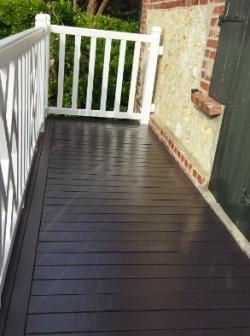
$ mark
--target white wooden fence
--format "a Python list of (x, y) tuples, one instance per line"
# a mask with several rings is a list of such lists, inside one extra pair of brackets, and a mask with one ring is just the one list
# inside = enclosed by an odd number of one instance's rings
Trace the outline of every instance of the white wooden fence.
[(50, 16), (37, 16), (36, 27), (2, 40), (0, 42), (0, 298), (5, 277), (20, 214), (23, 205), (26, 186), (28, 180), (33, 157), (39, 134), (43, 127), (45, 115), (45, 107), (47, 99), (47, 72), (48, 67), (46, 55), (48, 50), (48, 32), (45, 25), (49, 25)]
[[(112, 118), (132, 119), (139, 120), (143, 123), (148, 123), (151, 108), (156, 70), (160, 47), (159, 48), (161, 29), (158, 27), (154, 27), (150, 35), (110, 31), (51, 25), (50, 30), (52, 34), (59, 34), (60, 38), (59, 51), (59, 66), (58, 77), (57, 106), (48, 108), (48, 113), (88, 116)], [(87, 94), (85, 109), (79, 109), (77, 105), (79, 92), (78, 88), (79, 80), (79, 67), (80, 59), (81, 37), (90, 37), (90, 49), (88, 73)], [(75, 36), (74, 62), (73, 66), (72, 97), (71, 108), (63, 108), (65, 56), (65, 51), (66, 39), (68, 35)], [(104, 54), (100, 106), (99, 110), (92, 110), (93, 87), (95, 74), (96, 48), (98, 39), (105, 39), (105, 50)], [(107, 101), (112, 40), (116, 40), (120, 41), (120, 48), (115, 95), (114, 108), (111, 112), (107, 110)], [(127, 42), (134, 42), (134, 53), (127, 110), (126, 112), (121, 112), (121, 99), (125, 61)], [(143, 81), (143, 94), (141, 111), (135, 111), (135, 99), (139, 65), (142, 43), (148, 48), (148, 52), (146, 69)]]
[[(26, 187), (39, 134), (43, 129), (46, 112), (58, 114), (62, 114), (133, 119), (139, 120), (144, 123), (148, 122), (151, 107), (160, 40), (160, 28), (154, 28), (151, 35), (146, 35), (51, 25), (49, 15), (40, 14), (36, 16), (36, 24), (33, 28), (0, 41), (0, 298), (19, 218), (24, 201)], [(49, 53), (49, 33), (60, 34), (57, 107), (48, 107)], [(77, 108), (78, 95), (80, 51), (82, 35), (91, 39), (90, 48), (86, 106), (83, 110)], [(65, 43), (67, 35), (74, 35), (75, 41), (74, 62), (72, 88), (72, 108), (63, 108), (65, 53)], [(100, 110), (92, 110), (92, 102), (94, 83), (97, 39), (105, 39), (105, 46)], [(112, 40), (120, 40), (120, 50), (115, 94), (114, 111), (106, 111)], [(126, 46), (129, 41), (134, 41), (134, 53), (127, 112), (121, 112), (120, 110), (126, 50)], [(148, 45), (149, 50), (143, 87), (142, 110), (137, 114), (134, 108), (141, 48), (142, 44)]]

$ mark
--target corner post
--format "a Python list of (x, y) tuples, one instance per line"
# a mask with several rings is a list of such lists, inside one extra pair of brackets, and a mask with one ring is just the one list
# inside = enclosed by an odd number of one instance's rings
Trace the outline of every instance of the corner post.
[(147, 61), (143, 89), (142, 94), (141, 123), (144, 124), (148, 124), (150, 116), (152, 102), (156, 75), (157, 64), (159, 53), (161, 33), (161, 27), (153, 27), (151, 33), (152, 38), (149, 50), (147, 57)]
[(35, 16), (35, 27), (39, 27), (45, 29), (46, 34), (42, 42), (42, 68), (43, 70), (42, 75), (44, 80), (43, 85), (43, 105), (42, 109), (44, 114), (44, 119), (45, 121), (48, 105), (48, 101), (49, 79), (49, 71), (50, 49), (50, 15), (41, 13)]

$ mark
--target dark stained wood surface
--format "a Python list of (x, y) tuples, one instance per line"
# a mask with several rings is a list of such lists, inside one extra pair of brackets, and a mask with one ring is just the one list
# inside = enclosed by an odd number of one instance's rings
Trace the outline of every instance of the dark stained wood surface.
[[(58, 118), (53, 121), (54, 127), (47, 160), (39, 177), (46, 175), (46, 184), (42, 190), (41, 213), (37, 204), (33, 210), (39, 218), (39, 231), (35, 230), (30, 242), (24, 242), (23, 250), (28, 249), (29, 243), (36, 246), (32, 253), (37, 255), (31, 270), (29, 265), (21, 271), (29, 270), (31, 281), (25, 286), (30, 290), (19, 294), (19, 302), (11, 300), (10, 307), (17, 303), (18, 309), (10, 309), (4, 336), (38, 335), (63, 336), (211, 336), (250, 336), (250, 264), (223, 225), (151, 131), (147, 127), (127, 122), (117, 122), (88, 119), (74, 120)], [(19, 309), (25, 315), (23, 328), (14, 326), (15, 312)], [(34, 214), (28, 219), (27, 228), (33, 224)], [(15, 283), (13, 294), (21, 289), (20, 284)], [(22, 294), (27, 305), (22, 305)]]

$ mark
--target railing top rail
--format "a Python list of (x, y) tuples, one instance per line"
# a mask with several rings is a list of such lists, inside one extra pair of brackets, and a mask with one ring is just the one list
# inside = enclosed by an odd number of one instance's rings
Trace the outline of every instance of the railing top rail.
[(14, 60), (15, 59), (19, 56), (23, 54), (26, 49), (27, 49), (37, 41), (38, 41), (44, 37), (46, 33), (46, 29), (40, 28), (36, 27), (32, 28), (4, 39), (0, 40), (0, 68), (3, 68), (9, 64), (10, 60)]
[(31, 28), (23, 31), (22, 31), (13, 35), (7, 37), (0, 40), (0, 49), (9, 45), (25, 37), (26, 37), (31, 34), (36, 30), (38, 30), (34, 27)]
[(77, 27), (63, 26), (55, 25), (51, 25), (50, 28), (51, 33), (55, 33), (71, 35), (78, 35), (88, 37), (107, 38), (121, 40), (136, 41), (150, 43), (153, 39), (152, 35), (135, 33), (119, 32), (115, 31), (103, 30), (84, 28)]

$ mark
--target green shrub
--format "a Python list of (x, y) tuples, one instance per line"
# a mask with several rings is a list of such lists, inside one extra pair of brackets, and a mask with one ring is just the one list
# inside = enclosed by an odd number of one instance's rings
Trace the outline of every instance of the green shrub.
[[(46, 12), (50, 14), (52, 24), (66, 25), (98, 29), (132, 32), (138, 31), (138, 22), (132, 21), (127, 21), (107, 16), (87, 16), (80, 8), (74, 13), (72, 5), (72, 1), (66, 0), (47, 1), (46, 3), (41, 0), (1, 0), (0, 5), (0, 39), (7, 36), (29, 28), (34, 25), (35, 15), (40, 12)], [(85, 108), (88, 74), (88, 67), (90, 47), (90, 38), (82, 37), (81, 48), (79, 86), (78, 107)], [(68, 35), (66, 41), (65, 66), (64, 89), (64, 97), (63, 106), (67, 107), (71, 107), (72, 84), (74, 51), (74, 37)], [(58, 69), (58, 60), (59, 38), (58, 34), (52, 34), (51, 39), (51, 62), (49, 92), (49, 106), (56, 106), (57, 83)], [(103, 39), (98, 39), (97, 46), (95, 72), (92, 109), (99, 109), (100, 102), (102, 75), (105, 44)], [(117, 70), (119, 55), (119, 41), (113, 41), (112, 44), (109, 81), (109, 87), (107, 103), (107, 110), (113, 110), (116, 82)], [(123, 110), (127, 104), (130, 82), (134, 45), (133, 43), (128, 43), (126, 54), (126, 62), (124, 72), (124, 79), (122, 91), (121, 109)]]
[(45, 10), (45, 6), (42, 0), (34, 0), (30, 1), (26, 0), (0, 0), (0, 37), (1, 39), (5, 37), (16, 33), (34, 26), (34, 19), (36, 14)]

